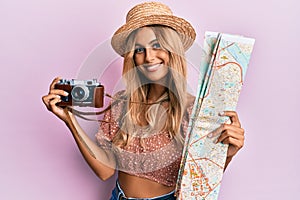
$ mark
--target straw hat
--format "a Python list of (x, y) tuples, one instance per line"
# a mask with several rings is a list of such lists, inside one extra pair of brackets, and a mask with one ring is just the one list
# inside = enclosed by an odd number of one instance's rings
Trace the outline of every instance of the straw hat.
[(126, 19), (126, 23), (117, 30), (114, 34), (112, 38), (111, 43), (113, 48), (118, 54), (122, 56), (125, 52), (126, 39), (132, 31), (138, 28), (149, 25), (164, 25), (172, 28), (178, 32), (183, 44), (184, 49), (187, 50), (191, 46), (195, 39), (196, 35), (195, 31), (191, 24), (182, 18), (174, 16), (170, 8), (162, 3), (156, 2), (146, 2), (137, 5), (130, 10), (127, 14)]

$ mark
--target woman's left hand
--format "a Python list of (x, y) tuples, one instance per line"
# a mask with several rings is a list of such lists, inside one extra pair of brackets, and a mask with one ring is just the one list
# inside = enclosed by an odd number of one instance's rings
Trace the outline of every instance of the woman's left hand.
[(224, 124), (222, 125), (216, 130), (211, 134), (208, 136), (213, 137), (217, 135), (220, 135), (216, 141), (216, 143), (222, 142), (224, 144), (229, 144), (229, 145), (227, 153), (227, 158), (231, 158), (243, 147), (245, 138), (244, 135), (244, 130), (241, 126), (237, 113), (234, 111), (225, 111), (219, 115), (222, 116), (227, 116), (230, 118), (231, 122), (230, 124)]

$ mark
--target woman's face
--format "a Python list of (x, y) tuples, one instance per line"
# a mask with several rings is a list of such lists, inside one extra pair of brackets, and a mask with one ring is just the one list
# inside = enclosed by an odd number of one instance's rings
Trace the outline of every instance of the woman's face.
[(134, 60), (136, 65), (143, 75), (151, 81), (155, 82), (160, 81), (164, 79), (168, 73), (169, 55), (168, 51), (162, 48), (159, 43), (152, 29), (148, 27), (144, 27), (139, 29), (136, 35), (136, 39), (134, 56)]

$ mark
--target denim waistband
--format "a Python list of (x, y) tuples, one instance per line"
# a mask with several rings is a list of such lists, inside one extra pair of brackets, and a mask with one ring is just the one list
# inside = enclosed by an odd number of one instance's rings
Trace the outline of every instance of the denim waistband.
[(126, 197), (117, 180), (116, 185), (116, 186), (113, 191), (113, 195), (115, 196), (117, 200), (176, 200), (176, 199), (175, 195), (174, 197), (175, 191), (173, 191), (167, 194), (162, 195), (157, 197), (147, 198), (134, 198)]

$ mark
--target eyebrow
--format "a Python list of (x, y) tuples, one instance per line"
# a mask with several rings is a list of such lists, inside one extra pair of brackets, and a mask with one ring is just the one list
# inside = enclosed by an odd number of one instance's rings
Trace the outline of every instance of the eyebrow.
[[(153, 43), (158, 41), (156, 37), (154, 40), (153, 38), (153, 40), (149, 42), (149, 44), (153, 44)], [(139, 46), (143, 47), (144, 46), (138, 43), (136, 43), (135, 46)]]

